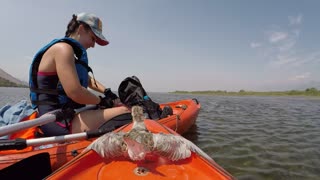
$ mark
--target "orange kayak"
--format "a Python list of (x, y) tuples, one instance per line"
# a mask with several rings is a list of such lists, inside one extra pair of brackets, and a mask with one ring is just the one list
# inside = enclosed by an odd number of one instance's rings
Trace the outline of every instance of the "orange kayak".
[[(53, 171), (60, 167), (64, 164), (72, 159), (82, 152), (82, 150), (88, 146), (94, 139), (85, 140), (51, 144), (39, 147), (30, 147), (26, 150), (10, 150), (0, 151), (0, 170), (1, 170), (21, 160), (34, 155), (42, 153), (49, 153), (50, 157), (51, 168)], [(173, 115), (167, 117), (159, 120), (157, 122), (171, 129), (179, 134), (185, 133), (195, 122), (197, 118), (198, 114), (200, 110), (200, 103), (195, 99), (188, 99), (160, 104), (161, 107), (167, 106), (171, 106), (173, 110)]]
[[(152, 155), (147, 158), (147, 155), (144, 160), (134, 161), (125, 156), (103, 158), (94, 150), (90, 149), (81, 153), (80, 155), (73, 159), (51, 174), (46, 179), (54, 180), (75, 179), (95, 179), (99, 180), (106, 179), (143, 179), (147, 180), (164, 179), (218, 179), (216, 180), (225, 179), (233, 179), (233, 177), (216, 163), (211, 159), (207, 159), (206, 157), (194, 152), (192, 152), (190, 157), (175, 161), (159, 155)], [(171, 134), (176, 136), (180, 136), (177, 133), (155, 121), (149, 120), (145, 120), (146, 129), (155, 134), (161, 133), (166, 134)], [(132, 124), (131, 124), (116, 131), (128, 132), (132, 128)], [(108, 147), (108, 144), (103, 145)]]

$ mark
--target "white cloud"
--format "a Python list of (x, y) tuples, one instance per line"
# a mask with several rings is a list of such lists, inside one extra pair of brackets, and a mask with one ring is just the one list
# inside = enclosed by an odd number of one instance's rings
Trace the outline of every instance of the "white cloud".
[(288, 17), (290, 25), (298, 25), (302, 23), (303, 16), (300, 14), (299, 15), (295, 17), (291, 16)]
[(309, 78), (311, 74), (310, 72), (305, 72), (305, 73), (298, 75), (297, 75), (293, 77), (289, 78), (289, 80), (294, 81), (304, 80)]
[(289, 55), (277, 55), (276, 59), (273, 63), (273, 64), (278, 65), (285, 65), (290, 64), (297, 61), (297, 58), (293, 57)]
[(294, 47), (296, 43), (295, 39), (289, 38), (291, 39), (289, 39), (278, 47), (279, 51), (282, 52), (289, 51)]
[(270, 63), (273, 67), (281, 67), (285, 65), (288, 67), (290, 66), (295, 68), (299, 67), (301, 68), (309, 64), (311, 64), (318, 65), (320, 61), (320, 51), (314, 52), (312, 52), (308, 54), (299, 54), (295, 51), (292, 50), (292, 51), (283, 52), (279, 53), (275, 56), (271, 56), (272, 60)]
[(261, 43), (253, 42), (251, 42), (250, 45), (251, 48), (257, 48), (262, 46)]
[[(312, 51), (307, 54), (302, 52), (301, 50), (297, 49), (298, 37), (299, 39), (301, 34), (299, 26), (292, 26), (282, 27), (279, 25), (272, 25), (271, 29), (266, 30), (265, 34), (267, 38), (266, 41), (270, 43), (260, 42), (260, 44), (265, 43), (264, 47), (259, 49), (259, 50), (263, 57), (269, 61), (269, 65), (274, 68), (280, 68), (286, 65), (288, 68), (295, 67), (295, 68), (300, 65), (316, 61), (316, 58), (319, 57), (317, 54), (312, 56)], [(289, 23), (293, 25), (297, 25), (301, 24), (303, 18), (301, 14), (297, 16), (289, 16)], [(251, 47), (255, 47), (255, 44), (251, 43)]]
[(295, 29), (292, 31), (295, 36), (298, 37), (299, 37), (300, 33), (300, 30), (299, 29)]
[(272, 43), (276, 43), (285, 39), (288, 37), (288, 34), (284, 32), (271, 32), (269, 38), (269, 42)]
[(304, 56), (303, 58), (299, 58), (299, 61), (296, 61), (293, 65), (297, 66), (301, 66), (305, 64), (312, 63), (316, 63), (320, 61), (320, 51), (316, 52), (310, 53), (309, 54)]

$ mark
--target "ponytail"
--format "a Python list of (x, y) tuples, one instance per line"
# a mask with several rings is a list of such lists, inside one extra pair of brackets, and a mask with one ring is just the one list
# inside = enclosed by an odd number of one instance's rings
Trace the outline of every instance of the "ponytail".
[(72, 18), (68, 24), (67, 29), (65, 35), (65, 37), (70, 37), (71, 34), (76, 31), (80, 24), (77, 20), (77, 17), (74, 13), (72, 17)]

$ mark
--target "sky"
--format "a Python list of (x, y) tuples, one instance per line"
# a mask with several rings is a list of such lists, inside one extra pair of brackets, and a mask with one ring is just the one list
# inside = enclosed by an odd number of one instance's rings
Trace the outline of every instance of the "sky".
[(123, 79), (129, 76), (135, 75), (140, 79), (145, 89), (151, 92), (170, 92), (178, 90), (193, 91), (216, 90), (237, 91), (241, 90), (252, 91), (264, 91), (303, 90), (310, 87), (320, 88), (320, 10), (320, 1), (314, 0), (303, 1), (299, 0), (187, 0), (56, 0), (1, 0), (0, 5), (1, 26), (0, 31), (0, 68), (20, 80), (28, 81), (29, 67), (36, 52), (53, 39), (63, 37), (68, 23), (71, 19), (73, 14), (84, 12), (93, 13), (102, 19), (103, 27), (103, 34), (111, 43), (107, 46), (100, 46), (96, 44), (95, 48), (88, 49), (89, 63), (93, 70), (95, 77), (107, 87), (116, 90)]

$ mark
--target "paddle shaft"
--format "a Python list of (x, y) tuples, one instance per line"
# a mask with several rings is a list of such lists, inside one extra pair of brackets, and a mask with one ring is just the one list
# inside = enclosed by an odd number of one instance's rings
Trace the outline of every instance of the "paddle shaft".
[(1, 127), (0, 128), (0, 136), (2, 136), (13, 133), (17, 131), (29, 128), (36, 126), (39, 126), (47, 123), (52, 122), (56, 120), (56, 116), (53, 114), (46, 114), (40, 117), (30, 121), (26, 121), (13, 124)]
[(72, 141), (77, 140), (81, 140), (93, 138), (101, 136), (101, 135), (106, 133), (105, 131), (99, 130), (93, 130), (95, 131), (91, 131), (79, 133), (65, 135), (59, 136), (50, 137), (34, 139), (26, 140), (27, 147), (28, 146), (37, 146), (47, 144), (56, 143), (60, 143)]
[(47, 144), (58, 143), (70, 142), (71, 141), (88, 139), (101, 136), (102, 135), (106, 133), (108, 131), (98, 130), (93, 130), (95, 131), (91, 131), (85, 132), (66, 135), (65, 135), (50, 137), (41, 138), (33, 139), (28, 140), (20, 138), (12, 140), (0, 140), (0, 151), (3, 150), (14, 150), (12, 149), (20, 150), (25, 148), (29, 146), (38, 146)]
[[(40, 117), (29, 121), (26, 121), (13, 124), (1, 127), (0, 128), (0, 137), (6, 135), (13, 133), (17, 131), (30, 128), (36, 126), (38, 126), (49, 123), (50, 122), (54, 122), (56, 119), (56, 115), (48, 113), (46, 113)], [(96, 108), (96, 105), (89, 105), (82, 108), (76, 109), (75, 112), (78, 113), (85, 110), (94, 109)]]

